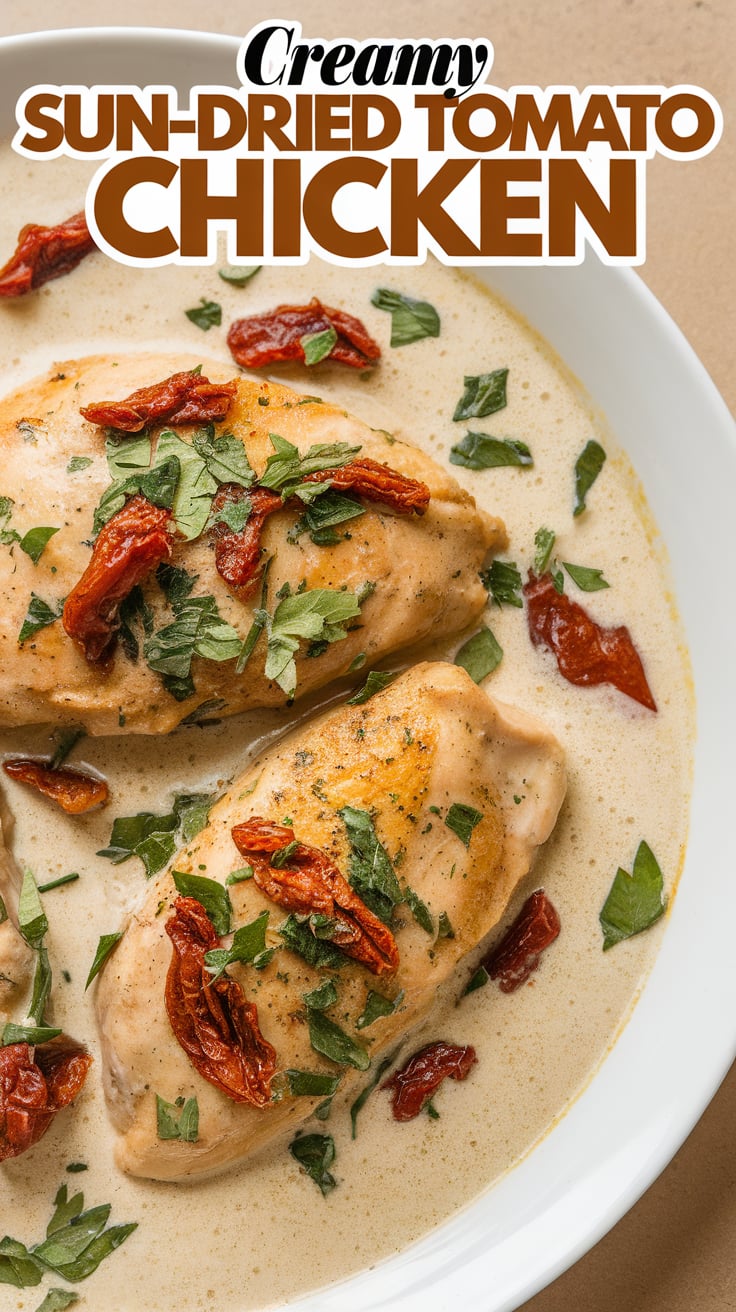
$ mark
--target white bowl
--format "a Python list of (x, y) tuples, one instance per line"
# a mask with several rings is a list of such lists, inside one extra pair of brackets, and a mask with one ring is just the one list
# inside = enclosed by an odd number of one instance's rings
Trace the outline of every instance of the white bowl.
[[(732, 927), (736, 922), (736, 828), (733, 823), (736, 638), (734, 519), (736, 443), (730, 414), (684, 338), (635, 274), (587, 260), (581, 267), (552, 269), (494, 269), (483, 276), (529, 319), (582, 382), (635, 464), (669, 553), (676, 594), (690, 645), (697, 698), (697, 741), (690, 835), (685, 867), (656, 962), (628, 1025), (583, 1094), (531, 1154), (467, 1209), (394, 1259), (339, 1285), (290, 1305), (297, 1312), (367, 1312), (368, 1308), (415, 1312), (508, 1312), (536, 1293), (593, 1245), (639, 1197), (669, 1160), (703, 1111), (736, 1054), (736, 961)], [(44, 33), (0, 40), (0, 114), (9, 133), (16, 99), (30, 84), (169, 82), (183, 89), (194, 83), (233, 84), (237, 38), (181, 32), (122, 28)]]

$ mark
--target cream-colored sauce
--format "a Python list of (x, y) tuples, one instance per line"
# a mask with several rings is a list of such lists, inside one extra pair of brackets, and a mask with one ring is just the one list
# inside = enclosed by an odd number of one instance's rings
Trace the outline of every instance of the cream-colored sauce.
[[(397, 1251), (484, 1190), (538, 1140), (582, 1088), (624, 1022), (666, 927), (666, 917), (647, 933), (602, 953), (598, 913), (619, 864), (630, 869), (639, 840), (647, 838), (673, 892), (686, 839), (693, 715), (688, 665), (655, 532), (634, 475), (566, 371), (528, 327), (471, 278), (436, 267), (353, 272), (321, 266), (262, 271), (243, 290), (229, 286), (211, 269), (127, 270), (93, 255), (71, 274), (23, 301), (0, 304), (0, 392), (47, 369), (52, 362), (94, 351), (179, 350), (228, 359), (224, 332), (234, 317), (315, 296), (359, 315), (385, 346), (382, 366), (367, 376), (333, 367), (278, 369), (279, 380), (337, 401), (370, 423), (414, 442), (442, 462), (468, 428), (526, 441), (534, 454), (534, 468), (452, 472), (486, 509), (504, 517), (511, 541), (508, 555), (525, 570), (532, 561), (534, 532), (542, 523), (556, 529), (558, 559), (601, 568), (611, 587), (581, 601), (601, 622), (629, 624), (660, 710), (656, 717), (609, 689), (575, 689), (560, 678), (552, 657), (532, 649), (520, 610), (491, 608), (486, 617), (505, 653), (488, 682), (490, 692), (545, 719), (568, 753), (569, 790), (556, 831), (509, 911), (512, 915), (532, 888), (544, 886), (561, 915), (562, 934), (526, 987), (507, 997), (490, 984), (456, 1004), (452, 994), (417, 1041), (441, 1037), (475, 1046), (480, 1060), (465, 1084), (447, 1083), (435, 1100), (441, 1119), (394, 1124), (383, 1092), (370, 1097), (353, 1142), (345, 1107), (335, 1107), (326, 1128), (335, 1138), (338, 1186), (326, 1201), (283, 1149), (215, 1180), (182, 1187), (129, 1179), (116, 1172), (97, 1059), (83, 1095), (33, 1151), (2, 1168), (1, 1229), (30, 1244), (42, 1238), (59, 1182), (84, 1188), (88, 1205), (111, 1201), (113, 1222), (138, 1221), (138, 1230), (80, 1288), (88, 1307), (128, 1312), (210, 1309), (227, 1312), (270, 1306), (346, 1275)], [(82, 991), (99, 936), (115, 929), (145, 889), (142, 869), (136, 859), (115, 868), (94, 853), (106, 844), (114, 815), (166, 810), (173, 792), (221, 788), (272, 736), (305, 715), (299, 703), (291, 712), (252, 714), (160, 739), (87, 739), (73, 755), (109, 778), (113, 800), (105, 812), (72, 820), (8, 780), (3, 787), (17, 821), (12, 850), (42, 883), (75, 869), (81, 879), (46, 895), (56, 1023), (97, 1050), (91, 998)], [(10, 252), (22, 222), (56, 222), (81, 207), (86, 167), (61, 161), (32, 167), (5, 152), (0, 250)], [(370, 305), (371, 292), (382, 283), (433, 303), (442, 317), (442, 336), (390, 351), (388, 318)], [(464, 376), (502, 366), (509, 367), (508, 408), (483, 421), (451, 422)], [(582, 518), (572, 519), (572, 469), (587, 439), (598, 434), (609, 456)], [(203, 295), (223, 304), (223, 327), (203, 334), (183, 315)], [(0, 752), (48, 751), (46, 731), (4, 733)], [(3, 1306), (30, 1309), (39, 1302), (39, 1291), (3, 1290)], [(65, 1175), (67, 1162), (87, 1162), (85, 1174)], [(430, 653), (453, 659), (457, 640)]]

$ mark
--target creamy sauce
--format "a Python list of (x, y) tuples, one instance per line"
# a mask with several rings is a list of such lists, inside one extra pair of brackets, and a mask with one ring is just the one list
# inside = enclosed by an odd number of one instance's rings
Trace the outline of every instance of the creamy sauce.
[[(629, 625), (660, 710), (656, 717), (609, 689), (575, 689), (560, 678), (552, 657), (532, 649), (520, 610), (493, 607), (485, 615), (505, 654), (486, 686), (493, 695), (539, 715), (567, 750), (569, 790), (555, 833), (510, 908), (511, 916), (531, 889), (543, 885), (563, 920), (562, 934), (526, 987), (507, 997), (490, 984), (456, 1004), (453, 993), (416, 1042), (438, 1037), (475, 1045), (480, 1060), (465, 1084), (447, 1083), (435, 1100), (441, 1119), (394, 1124), (383, 1092), (368, 1099), (353, 1142), (345, 1108), (336, 1105), (326, 1128), (335, 1138), (338, 1187), (325, 1201), (283, 1148), (216, 1179), (184, 1187), (128, 1179), (115, 1170), (97, 1059), (83, 1095), (29, 1154), (1, 1167), (0, 1226), (28, 1244), (42, 1239), (58, 1183), (84, 1188), (87, 1205), (112, 1202), (112, 1222), (138, 1221), (136, 1233), (79, 1288), (88, 1306), (127, 1310), (210, 1309), (227, 1312), (270, 1306), (348, 1275), (399, 1250), (472, 1199), (530, 1149), (581, 1090), (625, 1021), (667, 922), (603, 954), (598, 914), (618, 865), (629, 868), (642, 837), (653, 847), (672, 894), (686, 841), (693, 719), (689, 669), (657, 539), (635, 476), (570, 376), (529, 328), (471, 278), (436, 267), (353, 272), (321, 266), (263, 271), (243, 290), (229, 286), (211, 269), (127, 270), (93, 255), (74, 273), (21, 302), (0, 304), (0, 392), (60, 361), (91, 352), (156, 349), (228, 358), (224, 332), (234, 317), (315, 296), (360, 316), (385, 345), (383, 364), (368, 377), (334, 367), (278, 369), (278, 380), (336, 401), (370, 423), (417, 444), (442, 463), (468, 428), (525, 441), (535, 456), (533, 469), (452, 470), (482, 506), (506, 520), (512, 558), (525, 571), (533, 557), (533, 534), (542, 523), (556, 529), (558, 559), (601, 568), (611, 588), (580, 600), (602, 623)], [(299, 703), (290, 713), (248, 714), (205, 729), (180, 729), (172, 738), (86, 739), (73, 755), (107, 776), (114, 799), (105, 812), (73, 820), (7, 780), (3, 788), (16, 819), (12, 852), (42, 883), (74, 870), (81, 879), (46, 895), (56, 1023), (98, 1052), (91, 995), (82, 989), (100, 935), (114, 930), (145, 889), (137, 859), (115, 868), (94, 853), (107, 843), (113, 816), (167, 810), (172, 792), (220, 789), (264, 744), (306, 713)], [(34, 167), (5, 153), (0, 251), (9, 252), (24, 221), (55, 222), (81, 207), (85, 166), (59, 161)], [(442, 320), (442, 336), (390, 351), (388, 318), (369, 305), (375, 286), (387, 285), (434, 304)], [(508, 408), (484, 421), (451, 422), (464, 375), (509, 367)], [(572, 519), (572, 469), (586, 441), (597, 434), (609, 456), (582, 518)], [(223, 304), (223, 327), (203, 334), (183, 314), (203, 296)], [(5, 732), (0, 752), (48, 752), (47, 730)], [(5, 1307), (35, 1308), (40, 1291), (7, 1291)], [(457, 638), (428, 654), (453, 659)], [(66, 1164), (82, 1161), (90, 1168), (82, 1175), (65, 1175)]]

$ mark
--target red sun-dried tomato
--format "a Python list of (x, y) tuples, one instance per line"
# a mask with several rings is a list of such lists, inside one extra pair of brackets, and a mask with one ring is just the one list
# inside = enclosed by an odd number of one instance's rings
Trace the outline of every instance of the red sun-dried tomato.
[(145, 579), (156, 566), (170, 555), (174, 536), (169, 511), (155, 506), (141, 495), (135, 495), (102, 528), (96, 540), (90, 561), (84, 573), (67, 598), (63, 609), (62, 622), (67, 633), (78, 645), (89, 662), (104, 669), (109, 668), (119, 628), (119, 607), (134, 587)]
[(66, 813), (74, 815), (84, 813), (108, 802), (109, 790), (106, 781), (84, 771), (68, 768), (52, 768), (47, 762), (28, 758), (11, 758), (3, 762), (3, 769), (8, 776), (17, 781), (28, 785), (60, 806)]
[(181, 425), (215, 422), (225, 419), (237, 390), (237, 380), (221, 383), (213, 383), (207, 378), (194, 370), (174, 374), (164, 380), (139, 389), (120, 401), (105, 401), (81, 407), (80, 412), (85, 419), (99, 426), (112, 427), (125, 432), (139, 432), (145, 427), (166, 422)]
[(41, 1139), (59, 1110), (73, 1101), (81, 1090), (93, 1058), (69, 1039), (62, 1037), (49, 1043), (32, 1048), (27, 1042), (0, 1047), (0, 1161), (19, 1156)]
[(191, 897), (177, 897), (173, 912), (165, 927), (173, 945), (173, 954), (166, 981), (165, 1006), (175, 1037), (200, 1075), (236, 1102), (262, 1107), (270, 1101), (270, 1082), (276, 1070), (276, 1052), (260, 1033), (256, 1006), (246, 1000), (241, 986), (226, 974), (214, 979), (205, 966), (205, 954), (219, 944), (216, 932), (203, 906)]
[(604, 628), (592, 619), (584, 609), (566, 595), (558, 593), (550, 573), (537, 577), (531, 572), (523, 590), (527, 603), (527, 618), (530, 635), (534, 644), (546, 646), (555, 654), (560, 672), (571, 684), (587, 686), (609, 683), (640, 704), (656, 712), (657, 707), (646, 678), (641, 659), (634, 645), (628, 627)]
[(415, 1118), (446, 1077), (459, 1081), (464, 1080), (477, 1060), (475, 1049), (471, 1046), (458, 1046), (440, 1040), (424, 1047), (412, 1056), (403, 1067), (382, 1084), (380, 1088), (390, 1090), (392, 1099), (392, 1114), (395, 1120), (405, 1122)]
[(283, 305), (270, 312), (237, 320), (230, 326), (227, 341), (235, 362), (244, 367), (257, 368), (280, 362), (295, 360), (304, 361), (305, 355), (302, 338), (334, 329), (338, 336), (327, 359), (362, 369), (373, 366), (380, 359), (380, 348), (360, 320), (342, 310), (322, 305), (316, 297), (306, 306)]
[[(258, 582), (263, 527), (270, 515), (284, 508), (304, 507), (297, 497), (288, 498), (285, 503), (280, 495), (268, 489), (257, 486), (247, 490), (236, 484), (225, 484), (220, 487), (213, 501), (213, 510), (220, 510), (229, 501), (238, 501), (248, 497), (252, 506), (243, 530), (231, 530), (222, 522), (215, 524), (211, 530), (214, 543), (216, 568), (223, 580), (244, 599), (253, 594)], [(336, 469), (318, 471), (305, 475), (304, 482), (329, 484), (336, 491), (352, 493), (356, 497), (383, 504), (399, 515), (424, 514), (430, 499), (430, 492), (427, 486), (369, 458), (365, 458)]]
[(216, 493), (212, 505), (213, 512), (219, 511), (229, 502), (237, 502), (247, 498), (250, 504), (248, 519), (242, 530), (232, 530), (222, 520), (212, 526), (211, 533), (215, 548), (215, 561), (217, 572), (227, 585), (244, 600), (252, 594), (258, 583), (261, 554), (261, 538), (264, 525), (270, 515), (284, 507), (280, 494), (258, 486), (248, 490), (237, 484), (222, 484)]
[(393, 973), (399, 965), (398, 949), (392, 931), (369, 910), (325, 853), (318, 848), (299, 842), (282, 867), (273, 866), (267, 858), (295, 841), (294, 830), (288, 826), (271, 822), (261, 817), (254, 817), (232, 828), (231, 833), (237, 848), (252, 866), (254, 881), (265, 895), (288, 911), (298, 914), (321, 914), (337, 922), (328, 939), (343, 952), (378, 975)]
[(16, 251), (0, 271), (0, 296), (14, 298), (22, 296), (46, 283), (73, 270), (85, 256), (95, 249), (95, 243), (89, 231), (84, 213), (80, 212), (60, 224), (49, 227), (33, 224), (27, 225), (20, 230)]
[(513, 992), (526, 982), (539, 965), (542, 952), (559, 936), (561, 926), (558, 913), (543, 890), (536, 890), (525, 902), (519, 914), (502, 938), (482, 962), (491, 979), (498, 981), (500, 989), (505, 993)]

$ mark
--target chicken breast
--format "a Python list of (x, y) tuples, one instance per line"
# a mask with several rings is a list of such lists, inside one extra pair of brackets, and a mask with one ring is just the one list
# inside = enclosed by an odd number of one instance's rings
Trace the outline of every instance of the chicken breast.
[[(325, 1093), (303, 1097), (295, 1071), (339, 1077), (338, 1098), (345, 1098), (370, 1077), (363, 1072), (422, 1022), (459, 963), (498, 924), (516, 884), (529, 872), (536, 850), (552, 831), (566, 788), (562, 748), (544, 726), (520, 711), (496, 703), (457, 666), (425, 662), (361, 705), (340, 707), (285, 737), (239, 778), (212, 811), (208, 825), (155, 882), (102, 972), (96, 999), (108, 1109), (119, 1136), (117, 1162), (126, 1173), (179, 1181), (240, 1161), (276, 1138), (291, 1133), (311, 1115)], [(242, 986), (245, 1006), (255, 1006), (263, 1044), (274, 1049), (276, 1070), (260, 1106), (236, 1101), (202, 1074), (172, 1030), (167, 1005), (185, 1045), (193, 1038), (177, 1006), (199, 1006), (200, 992), (183, 1005), (173, 939), (183, 911), (172, 871), (205, 878), (229, 889), (234, 930), (268, 913), (265, 957), (229, 966), (229, 975)], [(270, 823), (293, 833), (295, 843), (317, 849), (334, 897), (333, 916), (285, 913), (310, 862), (291, 847), (269, 864), (242, 839)], [(195, 1143), (157, 1138), (156, 1094), (168, 1102), (197, 1097), (200, 1133)], [(318, 1039), (325, 1025), (313, 1017), (326, 998), (319, 986), (329, 979), (324, 1017), (338, 1026), (363, 1051), (351, 1065)], [(365, 914), (363, 941), (335, 954), (334, 943), (362, 917), (349, 899), (357, 896), (391, 921), (391, 931)], [(365, 1011), (370, 993), (382, 995), (384, 1014), (366, 1024)], [(353, 887), (338, 891), (342, 875)]]
[[(360, 457), (427, 485), (430, 499), (425, 513), (397, 513), (376, 499), (357, 498), (358, 515), (329, 532), (305, 525), (306, 503), (297, 496), (264, 523), (260, 562), (270, 561), (267, 580), (262, 569), (255, 588), (233, 589), (218, 572), (207, 517), (216, 484), (226, 484), (230, 473), (209, 451), (207, 467), (191, 447), (197, 424), (152, 427), (154, 463), (160, 431), (172, 426), (181, 475), (176, 496), (177, 531), (167, 564), (187, 572), (156, 579), (155, 563), (126, 603), (124, 627), (107, 663), (91, 661), (65, 630), (70, 602), (61, 620), (61, 608), (90, 564), (95, 510), (116, 476), (122, 480), (148, 461), (145, 434), (132, 434), (106, 450), (106, 429), (81, 417), (79, 408), (128, 394), (180, 371), (200, 367), (212, 382), (231, 379), (233, 368), (191, 358), (147, 354), (120, 358), (94, 357), (64, 363), (0, 403), (0, 444), (3, 456), (0, 564), (0, 725), (74, 721), (94, 734), (167, 732), (203, 706), (222, 715), (260, 706), (275, 706), (320, 687), (355, 667), (434, 635), (458, 633), (478, 616), (488, 599), (477, 573), (488, 551), (505, 545), (503, 524), (481, 512), (450, 475), (421, 452), (347, 415), (343, 410), (272, 383), (239, 378), (227, 417), (215, 426), (217, 436), (230, 432), (242, 443), (258, 480), (275, 451), (274, 435), (303, 455), (313, 446), (345, 443)], [(327, 590), (356, 598), (351, 617), (335, 624), (303, 613), (307, 602), (289, 600), (288, 594), (323, 593)], [(239, 673), (239, 647), (260, 614), (259, 639)], [(56, 531), (26, 537), (32, 529)]]
[(20, 879), (15, 863), (8, 849), (13, 822), (4, 802), (0, 797), (0, 1031), (8, 1020), (18, 1020), (20, 1007), (24, 1004), (25, 996), (30, 990), (35, 961), (35, 954), (22, 937), (17, 927), (17, 914)]

